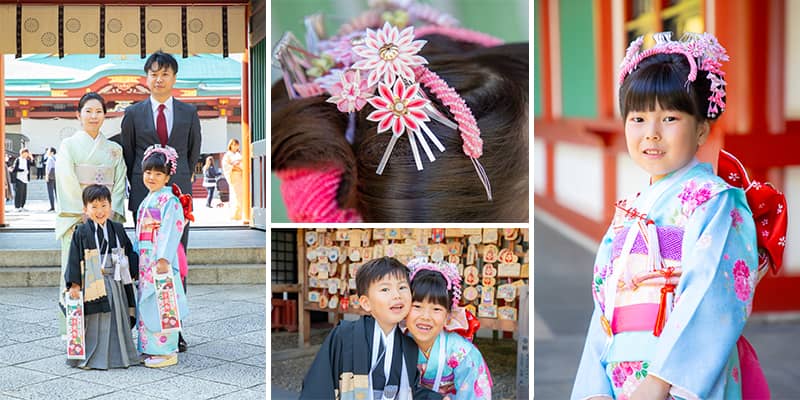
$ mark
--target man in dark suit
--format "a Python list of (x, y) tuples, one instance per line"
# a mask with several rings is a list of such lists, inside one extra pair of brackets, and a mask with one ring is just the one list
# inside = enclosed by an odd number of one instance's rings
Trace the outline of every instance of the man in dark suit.
[[(127, 175), (130, 186), (128, 209), (135, 215), (140, 204), (149, 192), (143, 181), (142, 161), (145, 150), (153, 144), (167, 145), (174, 148), (179, 156), (176, 174), (169, 181), (177, 184), (183, 193), (191, 193), (194, 174), (194, 167), (200, 156), (201, 144), (201, 136), (200, 123), (196, 108), (171, 97), (178, 70), (177, 60), (171, 55), (157, 50), (145, 61), (144, 70), (147, 75), (147, 84), (152, 94), (148, 99), (127, 107), (122, 121), (120, 139), (127, 168)], [(181, 241), (185, 249), (188, 249), (188, 239), (189, 227), (187, 222)], [(185, 351), (186, 344), (181, 335), (179, 342), (179, 351)]]

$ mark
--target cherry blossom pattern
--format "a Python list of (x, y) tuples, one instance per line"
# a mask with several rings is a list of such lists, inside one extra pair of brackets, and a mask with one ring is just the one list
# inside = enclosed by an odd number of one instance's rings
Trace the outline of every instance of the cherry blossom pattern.
[(696, 181), (690, 179), (684, 186), (682, 191), (678, 196), (681, 202), (683, 211), (685, 215), (691, 214), (697, 207), (710, 199), (712, 194), (712, 187), (710, 183), (706, 183), (699, 187)]
[(423, 109), (430, 102), (418, 95), (420, 89), (418, 84), (413, 84), (407, 88), (402, 79), (396, 79), (391, 85), (381, 81), (378, 87), (378, 95), (366, 101), (376, 109), (366, 119), (378, 123), (378, 133), (383, 132), (391, 128), (393, 135), (379, 164), (376, 173), (380, 176), (398, 139), (407, 129), (411, 132), (408, 136), (414, 157), (417, 169), (422, 170), (422, 164), (416, 144), (415, 134), (430, 161), (436, 161), (434, 156), (422, 133), (423, 130), (442, 153), (445, 148), (425, 124), (430, 119)]
[(353, 46), (353, 51), (359, 56), (363, 58), (351, 66), (356, 69), (369, 70), (368, 81), (368, 86), (374, 86), (383, 76), (384, 82), (392, 82), (397, 75), (409, 81), (414, 81), (414, 74), (411, 67), (428, 63), (423, 57), (416, 55), (427, 41), (422, 40), (414, 40), (414, 28), (410, 26), (400, 31), (395, 27), (386, 22), (381, 29), (375, 30), (367, 29), (363, 45)]
[(737, 260), (734, 264), (733, 272), (734, 278), (734, 289), (738, 299), (743, 302), (747, 302), (750, 298), (751, 292), (750, 273), (749, 269), (744, 260)]
[(732, 219), (732, 226), (733, 228), (737, 228), (743, 221), (743, 219), (738, 209), (734, 208), (735, 209), (731, 210), (730, 215)]
[(361, 79), (361, 75), (359, 70), (348, 70), (343, 73), (338, 74), (340, 77), (340, 81), (333, 84), (329, 89), (332, 96), (325, 101), (336, 104), (339, 111), (345, 113), (357, 111), (361, 110), (367, 103), (367, 97), (372, 94), (368, 87), (366, 80)]

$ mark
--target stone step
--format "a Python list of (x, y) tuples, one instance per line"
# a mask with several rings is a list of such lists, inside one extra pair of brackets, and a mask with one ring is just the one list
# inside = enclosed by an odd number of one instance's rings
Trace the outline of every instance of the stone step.
[[(204, 265), (249, 264), (266, 265), (266, 256), (265, 235), (263, 231), (243, 228), (210, 229), (196, 228), (190, 232), (188, 255), (188, 264), (193, 265)], [(1, 230), (0, 235), (0, 270), (15, 267), (60, 267), (60, 244), (56, 241), (52, 230)], [(133, 231), (129, 229), (127, 233), (129, 237), (133, 237)]]
[[(197, 284), (266, 284), (266, 265), (262, 264), (210, 264), (189, 265), (188, 285)], [(8, 267), (0, 269), (0, 287), (29, 287), (58, 286), (60, 281), (60, 267)]]
[[(200, 264), (211, 265), (240, 264), (266, 264), (266, 253), (264, 248), (190, 248), (187, 255), (187, 260), (190, 265)], [(45, 250), (0, 250), (0, 271), (6, 268), (17, 267), (60, 267), (61, 261), (60, 250), (52, 249)]]

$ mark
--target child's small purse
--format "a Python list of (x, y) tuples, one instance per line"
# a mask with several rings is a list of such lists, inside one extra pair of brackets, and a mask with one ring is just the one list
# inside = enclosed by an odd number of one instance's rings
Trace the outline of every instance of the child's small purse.
[(78, 299), (74, 299), (66, 293), (64, 301), (66, 313), (67, 341), (67, 359), (72, 359), (85, 360), (86, 355), (85, 350), (84, 308), (83, 305), (83, 295), (81, 292)]

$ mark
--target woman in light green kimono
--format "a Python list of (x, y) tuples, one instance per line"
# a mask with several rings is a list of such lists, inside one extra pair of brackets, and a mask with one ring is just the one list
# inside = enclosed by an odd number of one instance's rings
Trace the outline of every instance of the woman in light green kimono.
[[(112, 195), (112, 220), (121, 223), (125, 221), (124, 207), (126, 170), (121, 146), (107, 139), (100, 131), (105, 118), (106, 108), (104, 99), (97, 93), (91, 92), (83, 95), (79, 101), (77, 115), (83, 129), (77, 131), (70, 137), (61, 142), (55, 169), (57, 197), (56, 210), (57, 214), (55, 231), (56, 237), (61, 243), (61, 289), (65, 288), (64, 277), (72, 235), (77, 225), (82, 222), (83, 211), (82, 192), (85, 187), (92, 184), (100, 184), (108, 187)], [(62, 322), (59, 327), (63, 335), (65, 327)]]

